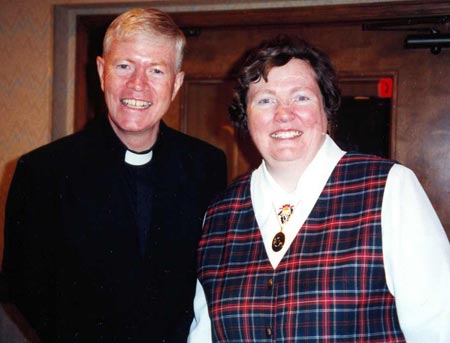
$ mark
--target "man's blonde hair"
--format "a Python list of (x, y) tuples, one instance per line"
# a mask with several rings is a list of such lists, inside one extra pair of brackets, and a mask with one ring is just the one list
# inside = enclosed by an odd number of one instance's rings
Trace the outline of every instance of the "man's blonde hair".
[(122, 14), (113, 20), (109, 26), (104, 37), (103, 44), (103, 56), (107, 53), (113, 40), (116, 39), (121, 40), (137, 34), (142, 34), (150, 37), (155, 35), (164, 37), (174, 41), (176, 50), (176, 67), (178, 72), (181, 68), (184, 53), (184, 49), (186, 44), (186, 39), (183, 33), (169, 15), (156, 9), (150, 8), (139, 8), (130, 10)]

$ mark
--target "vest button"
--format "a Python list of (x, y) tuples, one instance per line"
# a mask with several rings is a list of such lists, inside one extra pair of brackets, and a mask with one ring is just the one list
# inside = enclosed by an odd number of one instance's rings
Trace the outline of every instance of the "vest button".
[(267, 327), (266, 330), (266, 336), (269, 337), (272, 335), (272, 332), (270, 327)]
[(273, 286), (273, 278), (270, 278), (267, 283), (268, 288), (272, 288)]

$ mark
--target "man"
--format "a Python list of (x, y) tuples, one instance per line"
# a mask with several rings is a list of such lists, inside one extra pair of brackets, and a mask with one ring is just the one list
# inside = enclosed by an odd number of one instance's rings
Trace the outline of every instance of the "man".
[(85, 130), (38, 149), (20, 158), (9, 193), (6, 211), (4, 272), (11, 288), (13, 300), (44, 342), (185, 342), (192, 315), (191, 307), (195, 284), (195, 252), (200, 234), (203, 215), (207, 205), (226, 184), (226, 170), (224, 154), (214, 147), (168, 128), (161, 120), (182, 84), (184, 75), (181, 69), (185, 37), (168, 15), (153, 9), (136, 9), (123, 14), (112, 22), (105, 35), (102, 57), (98, 57), (97, 66), (108, 110), (107, 117), (98, 119)]

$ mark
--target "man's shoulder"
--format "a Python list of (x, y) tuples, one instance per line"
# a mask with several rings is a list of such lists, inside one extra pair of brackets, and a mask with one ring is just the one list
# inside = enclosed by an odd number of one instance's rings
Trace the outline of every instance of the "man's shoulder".
[(26, 153), (20, 158), (32, 162), (38, 162), (47, 163), (60, 162), (69, 159), (75, 159), (85, 152), (95, 147), (95, 140), (98, 139), (94, 129), (90, 127), (57, 139), (51, 142), (41, 146)]
[[(226, 158), (224, 152), (218, 148), (204, 141), (168, 127), (164, 123), (161, 127), (161, 140), (159, 146), (156, 150), (156, 160), (162, 165), (161, 169), (172, 170), (171, 175), (176, 170), (178, 180), (182, 180), (183, 175), (188, 180), (191, 185), (199, 186), (198, 189), (205, 193), (214, 194), (226, 187), (226, 171), (227, 173)], [(206, 183), (210, 187), (203, 187)]]

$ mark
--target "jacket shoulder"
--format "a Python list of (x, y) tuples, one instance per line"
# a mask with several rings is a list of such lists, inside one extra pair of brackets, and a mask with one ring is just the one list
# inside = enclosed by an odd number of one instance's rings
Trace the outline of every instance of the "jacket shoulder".
[(19, 163), (25, 163), (28, 165), (44, 165), (48, 166), (64, 164), (66, 162), (73, 161), (74, 163), (78, 163), (77, 161), (83, 160), (92, 150), (92, 148), (98, 145), (98, 130), (93, 128), (87, 128), (59, 139), (39, 147), (26, 153), (19, 158)]

